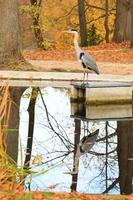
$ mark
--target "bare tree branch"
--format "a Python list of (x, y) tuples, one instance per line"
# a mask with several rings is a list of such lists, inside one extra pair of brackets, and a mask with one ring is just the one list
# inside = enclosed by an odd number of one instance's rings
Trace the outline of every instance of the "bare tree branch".
[[(87, 24), (91, 23), (105, 17), (107, 15), (104, 14), (100, 16), (87, 22)], [(115, 14), (111, 12), (110, 11), (108, 15), (113, 15)]]
[[(89, 151), (89, 153), (97, 156), (102, 156), (106, 155), (106, 153), (98, 153), (93, 151)], [(117, 151), (117, 148), (115, 148), (115, 149), (107, 153), (107, 156), (108, 155), (113, 153)]]
[(103, 194), (107, 193), (112, 189), (116, 186), (115, 185), (119, 182), (119, 177), (117, 178), (116, 179), (104, 192), (103, 193)]
[[(42, 163), (43, 164), (47, 164), (52, 161), (59, 159), (59, 158), (66, 158), (66, 156), (67, 156), (71, 153), (73, 152), (71, 151), (66, 152), (65, 154), (57, 156), (47, 161)], [(65, 159), (63, 159), (63, 160), (64, 160)]]
[(57, 18), (56, 21), (57, 22), (61, 19), (62, 19), (70, 15), (72, 12), (78, 5), (76, 3), (76, 5), (72, 7), (68, 13), (62, 16)]
[[(108, 139), (113, 137), (117, 135), (117, 132), (115, 132), (113, 133), (109, 135), (108, 134)], [(96, 142), (98, 142), (106, 140), (106, 135), (105, 137), (97, 139)]]
[[(86, 11), (90, 8), (98, 9), (104, 11), (105, 11), (105, 8), (94, 5), (88, 4), (90, 3), (86, 2)], [(109, 10), (109, 12), (114, 11), (117, 9), (113, 8)]]
[(104, 8), (94, 5), (89, 4), (87, 1), (85, 1), (86, 5), (86, 10), (90, 8), (92, 8), (101, 10), (105, 11), (105, 8)]
[(68, 144), (67, 146), (66, 143), (65, 144), (64, 139), (66, 142), (70, 142), (65, 138), (63, 137), (62, 139), (62, 137), (54, 128), (52, 125), (52, 124), (50, 120), (48, 110), (43, 98), (40, 88), (39, 87), (39, 91), (42, 101), (43, 104), (45, 109), (48, 122), (51, 129), (60, 139), (61, 141), (68, 150), (69, 150)]

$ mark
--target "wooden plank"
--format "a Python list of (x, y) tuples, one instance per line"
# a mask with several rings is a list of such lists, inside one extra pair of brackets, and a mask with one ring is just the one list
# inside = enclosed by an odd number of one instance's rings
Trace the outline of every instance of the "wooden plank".
[(73, 83), (72, 86), (76, 87), (74, 88), (79, 88), (83, 89), (88, 88), (103, 88), (118, 87), (133, 87), (133, 83), (127, 82), (119, 82), (113, 81), (115, 82), (111, 81), (106, 82), (108, 81), (98, 82), (93, 81), (95, 82), (81, 83), (83, 84), (79, 83)]
[(1, 81), (0, 79), (0, 86), (7, 85), (8, 85), (12, 87), (38, 87), (43, 88), (48, 87), (63, 88), (71, 88), (71, 82), (65, 81), (58, 81), (42, 80), (38, 81), (40, 80), (12, 80), (8, 79), (10, 80), (3, 80)]
[[(0, 71), (0, 79), (3, 80), (9, 79), (16, 80), (24, 80), (28, 79), (37, 80), (55, 80), (76, 81), (83, 81), (83, 73), (78, 73), (60, 72), (44, 72), (26, 71)], [(114, 81), (129, 82), (133, 82), (133, 75), (118, 75), (100, 74), (101, 75), (90, 74), (89, 77), (89, 81)]]
[(71, 118), (78, 119), (84, 121), (133, 121), (133, 117), (129, 117), (119, 118), (114, 118), (116, 117), (112, 118), (101, 118), (103, 119), (95, 118), (88, 118), (76, 115), (70, 115)]
[[(2, 85), (6, 83), (10, 86), (27, 87), (31, 86), (36, 87), (45, 87), (49, 86), (54, 87), (66, 87), (70, 88), (72, 83), (80, 82), (81, 84), (83, 81), (83, 73), (79, 73), (59, 72), (45, 72), (25, 71), (0, 71), (0, 85)], [(101, 81), (101, 82), (105, 81), (109, 81), (132, 82), (133, 84), (133, 75), (128, 75), (124, 76), (120, 75), (111, 75), (103, 74), (99, 75), (91, 74), (89, 76), (89, 81)]]

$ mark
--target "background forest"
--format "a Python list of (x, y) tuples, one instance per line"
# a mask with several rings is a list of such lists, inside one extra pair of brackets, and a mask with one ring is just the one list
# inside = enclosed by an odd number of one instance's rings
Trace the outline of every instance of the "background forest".
[[(39, 48), (48, 49), (52, 47), (57, 48), (62, 48), (66, 47), (69, 48), (72, 44), (69, 36), (61, 33), (61, 31), (73, 28), (79, 30), (80, 34), (81, 42), (81, 46), (85, 46), (96, 45), (102, 42), (103, 43), (115, 42), (120, 43), (124, 41), (131, 41), (131, 47), (133, 47), (133, 9), (132, 0), (30, 0), (30, 2), (27, 0), (20, 0), (20, 5), (21, 27), (24, 39), (23, 46), (26, 47), (33, 45), (33, 38), (35, 35), (35, 39)], [(34, 30), (34, 35), (30, 34), (30, 29)]]

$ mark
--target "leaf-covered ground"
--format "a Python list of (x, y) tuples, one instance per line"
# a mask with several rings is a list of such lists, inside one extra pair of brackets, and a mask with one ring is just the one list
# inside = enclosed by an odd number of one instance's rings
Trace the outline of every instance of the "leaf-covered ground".
[[(98, 46), (93, 46), (85, 48), (83, 49), (88, 52), (95, 58), (99, 68), (100, 73), (103, 74), (118, 74), (122, 75), (133, 74), (133, 49), (131, 49), (128, 42), (126, 43), (117, 44), (113, 43), (107, 44), (102, 44)], [(77, 61), (74, 48), (69, 49), (61, 49), (63, 50), (53, 49), (45, 51), (37, 49), (36, 50), (28, 51), (24, 51), (24, 57), (33, 65), (35, 70), (38, 71), (50, 71), (81, 72), (83, 71), (83, 69), (79, 64)]]
[[(23, 185), (17, 184), (13, 181), (15, 177), (13, 177), (13, 180), (9, 179), (9, 177), (6, 178), (4, 175), (5, 178), (4, 179), (0, 177), (0, 200), (133, 200), (133, 194), (131, 195), (126, 196), (124, 195), (116, 195), (112, 196), (108, 195), (90, 195), (78, 193), (73, 193), (59, 192), (55, 193), (51, 192), (25, 192)], [(2, 170), (6, 176), (10, 175), (6, 173), (6, 170)]]
[[(87, 51), (93, 56), (94, 56), (97, 61), (100, 62), (108, 62), (129, 63), (133, 63), (133, 49), (130, 49), (129, 47), (129, 43), (127, 42), (119, 44), (112, 43), (108, 44), (103, 44), (96, 46), (91, 46), (83, 49)], [(24, 53), (25, 58), (32, 60), (75, 60), (75, 52), (73, 47), (70, 49), (62, 49), (58, 50), (58, 49), (43, 51), (38, 49), (38, 50), (27, 52)]]
[(123, 196), (117, 195), (119, 196), (101, 195), (88, 195), (77, 193), (62, 193), (64, 192), (59, 193), (35, 192), (23, 192), (25, 191), (21, 188), (23, 187), (16, 187), (12, 190), (8, 190), (7, 188), (0, 190), (0, 199), (3, 200), (133, 200), (133, 196), (131, 195), (127, 196)]
[[(83, 68), (81, 67), (77, 61), (75, 51), (73, 45), (71, 48), (67, 49), (53, 49), (45, 51), (39, 49), (29, 50), (31, 51), (25, 50), (23, 53), (24, 58), (29, 62), (12, 63), (8, 66), (0, 66), (0, 70), (5, 70), (34, 71), (52, 71), (57, 72), (55, 71), (62, 72), (82, 72)], [(93, 46), (85, 48), (82, 48), (88, 52), (95, 58), (99, 68), (100, 74), (118, 74), (122, 75), (133, 74), (133, 49), (131, 49), (128, 42), (124, 42), (126, 43), (117, 44), (113, 43), (107, 44), (101, 44), (97, 46)]]

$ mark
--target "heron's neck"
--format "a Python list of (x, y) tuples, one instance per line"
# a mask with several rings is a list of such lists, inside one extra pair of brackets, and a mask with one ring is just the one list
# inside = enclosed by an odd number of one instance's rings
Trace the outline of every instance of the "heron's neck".
[(79, 54), (81, 50), (78, 43), (78, 34), (77, 32), (74, 36), (74, 46), (77, 54)]

